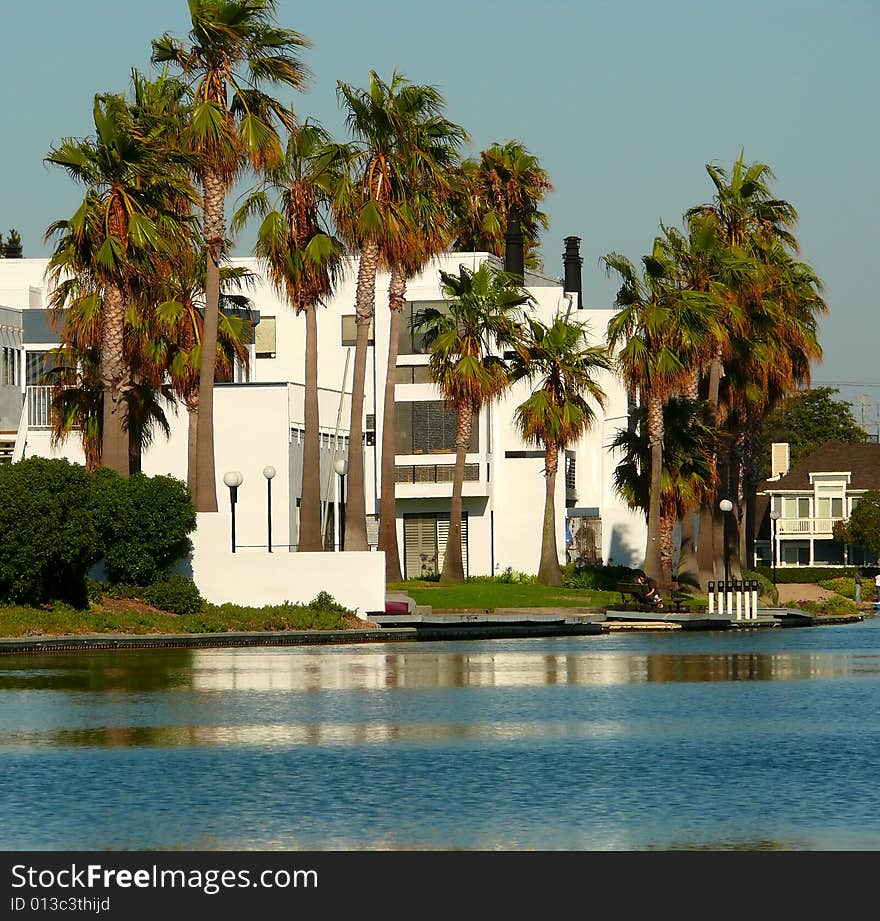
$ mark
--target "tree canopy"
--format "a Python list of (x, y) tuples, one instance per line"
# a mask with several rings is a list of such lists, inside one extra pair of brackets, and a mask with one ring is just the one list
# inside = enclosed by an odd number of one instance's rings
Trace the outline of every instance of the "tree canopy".
[(783, 441), (790, 445), (790, 462), (793, 466), (827, 441), (833, 439), (852, 444), (861, 444), (868, 441), (869, 435), (858, 424), (852, 413), (852, 403), (835, 398), (839, 390), (829, 387), (821, 387), (795, 393), (785, 399), (779, 406), (766, 416), (762, 427), (761, 478), (767, 478), (770, 474), (770, 444)]

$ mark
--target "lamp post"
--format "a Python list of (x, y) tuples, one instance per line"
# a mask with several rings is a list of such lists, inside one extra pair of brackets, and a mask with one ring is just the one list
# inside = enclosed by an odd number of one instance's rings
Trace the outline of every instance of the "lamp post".
[(229, 471), (224, 474), (223, 479), (224, 484), (229, 488), (230, 494), (231, 516), (231, 549), (234, 554), (236, 551), (236, 532), (235, 509), (237, 501), (237, 494), (238, 488), (243, 481), (243, 475), (238, 471)]
[(724, 513), (723, 538), (723, 551), (724, 565), (725, 587), (725, 593), (728, 589), (729, 573), (728, 542), (728, 515), (733, 509), (733, 502), (726, 498), (719, 501), (719, 508)]
[(339, 542), (340, 550), (344, 550), (345, 542), (345, 478), (348, 468), (348, 462), (346, 458), (340, 457), (335, 460), (334, 465), (335, 472), (339, 475), (341, 480), (340, 493), (340, 540)]
[(778, 520), (781, 516), (781, 512), (777, 509), (770, 510), (770, 517), (772, 526), (771, 531), (771, 548), (772, 558), (773, 580), (773, 584), (776, 584), (777, 547), (776, 535), (777, 535)]
[(268, 552), (272, 553), (272, 480), (276, 474), (275, 467), (268, 465), (262, 469), (267, 482), (267, 542)]

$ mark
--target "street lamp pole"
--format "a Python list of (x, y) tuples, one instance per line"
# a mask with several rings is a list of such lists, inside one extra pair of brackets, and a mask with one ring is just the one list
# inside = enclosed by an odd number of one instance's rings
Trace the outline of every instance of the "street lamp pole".
[(719, 508), (725, 513), (724, 517), (723, 534), (723, 552), (725, 580), (725, 592), (727, 589), (727, 583), (729, 579), (728, 537), (728, 515), (733, 509), (733, 504), (731, 500), (724, 498), (719, 503)]
[(238, 488), (243, 481), (243, 475), (238, 471), (229, 471), (223, 475), (223, 483), (229, 488), (230, 494), (231, 518), (231, 549), (232, 553), (236, 553), (236, 522), (235, 511), (237, 500), (237, 494)]
[(276, 474), (275, 468), (270, 465), (263, 468), (263, 474), (267, 482), (267, 540), (268, 552), (272, 553), (272, 480)]
[(340, 551), (344, 551), (345, 541), (345, 478), (348, 468), (348, 462), (346, 458), (341, 457), (335, 460), (334, 465), (335, 472), (340, 476), (340, 538), (339, 543)]
[(772, 557), (773, 579), (773, 584), (776, 584), (777, 548), (777, 524), (778, 520), (781, 516), (781, 512), (777, 509), (770, 510), (770, 517), (772, 526), (771, 531), (771, 547)]

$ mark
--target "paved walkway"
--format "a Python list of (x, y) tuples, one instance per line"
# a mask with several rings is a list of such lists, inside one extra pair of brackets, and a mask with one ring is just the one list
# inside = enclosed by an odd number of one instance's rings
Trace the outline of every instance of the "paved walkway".
[[(823, 601), (837, 594), (814, 583), (795, 583), (791, 584), (777, 583), (777, 589), (780, 604), (786, 604), (797, 601)], [(863, 593), (866, 588), (863, 584)]]

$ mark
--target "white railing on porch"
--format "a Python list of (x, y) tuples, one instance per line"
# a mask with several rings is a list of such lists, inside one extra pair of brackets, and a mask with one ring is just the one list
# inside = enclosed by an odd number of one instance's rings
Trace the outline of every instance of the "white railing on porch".
[(50, 428), (52, 386), (32, 385), (27, 387), (26, 401), (27, 407), (27, 419), (29, 428)]
[(817, 518), (780, 518), (777, 522), (777, 536), (796, 534), (804, 536), (832, 536), (835, 522), (842, 519), (829, 517)]

